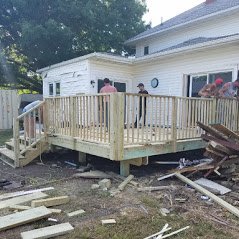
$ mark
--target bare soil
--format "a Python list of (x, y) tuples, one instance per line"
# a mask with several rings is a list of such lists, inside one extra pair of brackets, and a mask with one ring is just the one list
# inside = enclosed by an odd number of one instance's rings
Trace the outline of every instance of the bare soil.
[[(138, 192), (136, 188), (128, 185), (124, 191), (112, 197), (108, 191), (96, 190), (91, 190), (91, 184), (99, 182), (96, 179), (92, 180), (73, 178), (72, 175), (78, 172), (76, 168), (68, 166), (64, 161), (76, 162), (76, 152), (67, 152), (58, 154), (49, 154), (43, 155), (42, 160), (45, 165), (39, 165), (40, 159), (35, 160), (33, 163), (23, 168), (14, 169), (5, 164), (0, 161), (0, 179), (4, 178), (10, 181), (22, 182), (24, 186), (13, 191), (26, 190), (36, 188), (53, 186), (55, 190), (46, 192), (51, 196), (57, 196), (68, 195), (70, 198), (70, 203), (55, 207), (63, 210), (62, 214), (54, 214), (50, 217), (57, 219), (58, 223), (42, 220), (2, 232), (0, 234), (0, 239), (16, 239), (20, 238), (20, 232), (64, 222), (70, 222), (75, 228), (74, 232), (57, 238), (72, 239), (142, 239), (161, 230), (162, 227), (167, 223), (175, 230), (187, 226), (191, 228), (171, 238), (177, 238), (190, 239), (194, 238), (207, 239), (235, 239), (239, 238), (239, 223), (238, 219), (216, 204), (211, 201), (201, 199), (201, 194), (186, 186), (177, 179), (173, 178), (158, 182), (156, 178), (165, 173), (168, 168), (161, 168), (162, 166), (152, 164), (146, 167), (136, 167), (132, 169), (132, 174), (136, 175), (135, 181), (137, 181), (143, 186), (173, 185), (176, 188), (149, 193)], [(89, 159), (96, 169), (104, 170), (106, 172), (118, 172), (118, 165), (107, 160), (91, 157)], [(78, 210), (83, 209), (87, 212), (82, 215), (69, 218), (66, 213)], [(117, 223), (113, 225), (101, 226), (101, 220), (115, 218)], [(170, 212), (167, 216), (163, 216), (160, 212), (160, 208), (167, 208)], [(0, 216), (6, 215), (11, 213), (10, 209), (0, 210)], [(120, 182), (117, 178), (112, 180), (112, 187), (117, 187)], [(227, 195), (222, 198), (231, 203), (235, 202)], [(183, 198), (187, 200), (183, 203), (177, 202), (174, 198)], [(10, 191), (0, 190), (0, 194)]]

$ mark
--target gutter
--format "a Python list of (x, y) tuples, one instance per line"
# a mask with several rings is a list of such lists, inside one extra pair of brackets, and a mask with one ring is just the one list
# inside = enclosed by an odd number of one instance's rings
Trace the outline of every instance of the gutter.
[(140, 40), (142, 40), (146, 38), (149, 38), (156, 35), (167, 32), (173, 30), (177, 29), (178, 28), (190, 25), (198, 21), (205, 20), (212, 17), (219, 15), (222, 15), (232, 11), (232, 12), (235, 11), (235, 12), (239, 9), (239, 5), (225, 10), (220, 10), (222, 11), (217, 12), (204, 16), (201, 17), (184, 23), (178, 24), (168, 28), (164, 29), (163, 30), (154, 32), (147, 35), (142, 36), (137, 38), (132, 39), (132, 40), (130, 39), (124, 42), (125, 45), (131, 45), (131, 46)]

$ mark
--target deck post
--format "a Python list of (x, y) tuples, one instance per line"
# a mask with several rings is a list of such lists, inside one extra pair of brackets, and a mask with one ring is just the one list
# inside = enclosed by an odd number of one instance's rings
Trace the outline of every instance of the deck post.
[(177, 97), (172, 97), (172, 120), (171, 124), (172, 130), (172, 138), (173, 148), (173, 152), (176, 152), (177, 150), (177, 102), (178, 104), (177, 100)]
[(20, 153), (19, 142), (19, 120), (17, 119), (13, 119), (13, 129), (14, 145), (14, 152), (15, 156), (14, 165), (15, 167), (19, 167), (20, 163), (19, 160)]
[(217, 117), (217, 106), (218, 102), (217, 98), (213, 98), (212, 105), (212, 118), (210, 123), (213, 124), (218, 123), (217, 121), (216, 123)]
[(120, 161), (124, 159), (124, 105), (125, 97), (124, 93), (114, 93), (110, 95), (110, 147), (110, 159), (113, 160)]
[(125, 177), (129, 176), (130, 172), (130, 165), (129, 160), (122, 160), (120, 163), (120, 175)]
[(86, 164), (86, 153), (80, 152), (79, 150), (78, 155), (78, 161), (83, 164)]

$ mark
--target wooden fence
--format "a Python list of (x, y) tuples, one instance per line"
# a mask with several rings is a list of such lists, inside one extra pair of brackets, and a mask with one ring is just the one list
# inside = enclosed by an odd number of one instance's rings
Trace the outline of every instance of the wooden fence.
[(13, 118), (16, 118), (18, 114), (19, 99), (16, 90), (0, 90), (0, 130), (11, 129), (13, 126)]

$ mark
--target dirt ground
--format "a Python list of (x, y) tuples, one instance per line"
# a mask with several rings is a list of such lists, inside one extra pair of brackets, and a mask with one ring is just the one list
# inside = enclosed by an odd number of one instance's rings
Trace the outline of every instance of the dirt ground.
[[(157, 178), (165, 173), (168, 168), (153, 164), (146, 167), (136, 167), (132, 169), (131, 173), (135, 175), (135, 181), (139, 182), (141, 186), (149, 186), (170, 185), (174, 186), (170, 189), (149, 193), (138, 192), (136, 188), (132, 186), (128, 186), (124, 191), (112, 197), (108, 191), (104, 191), (100, 189), (91, 190), (91, 185), (98, 182), (99, 180), (73, 178), (72, 175), (78, 172), (76, 168), (70, 166), (64, 163), (65, 159), (72, 162), (76, 159), (76, 153), (72, 152), (66, 152), (58, 154), (51, 153), (43, 155), (42, 159), (43, 165), (39, 165), (40, 159), (35, 160), (33, 163), (23, 168), (14, 169), (0, 161), (0, 179), (4, 178), (11, 181), (21, 182), (24, 186), (13, 191), (25, 190), (52, 186), (56, 189), (45, 192), (51, 196), (57, 196), (68, 195), (70, 198), (70, 203), (55, 207), (63, 210), (62, 214), (54, 214), (50, 217), (58, 220), (58, 222), (50, 222), (45, 219), (9, 230), (0, 233), (0, 239), (16, 239), (20, 238), (20, 232), (26, 231), (45, 226), (53, 225), (64, 222), (70, 222), (75, 228), (72, 233), (56, 238), (73, 239), (142, 239), (161, 230), (162, 227), (167, 223), (171, 226), (173, 231), (189, 225), (191, 227), (187, 230), (171, 238), (177, 238), (190, 239), (194, 238), (217, 239), (235, 239), (239, 238), (239, 222), (237, 218), (211, 201), (201, 199), (201, 195), (175, 178), (165, 180), (158, 182)], [(107, 173), (111, 172), (118, 173), (118, 165), (107, 160), (96, 158), (90, 158), (91, 164), (98, 170), (103, 170)], [(84, 208), (85, 214), (69, 218), (66, 213), (78, 210)], [(101, 219), (116, 219), (117, 223), (113, 225), (101, 226)], [(121, 181), (117, 178), (112, 178), (112, 187), (117, 187)], [(163, 208), (169, 209), (169, 212), (165, 217), (159, 212)], [(10, 213), (9, 209), (0, 210), (0, 216), (6, 215)], [(184, 203), (176, 202), (175, 198), (183, 198), (187, 200)], [(222, 198), (233, 204), (227, 195)], [(11, 191), (0, 189), (0, 194)], [(182, 155), (176, 155), (178, 159)]]

